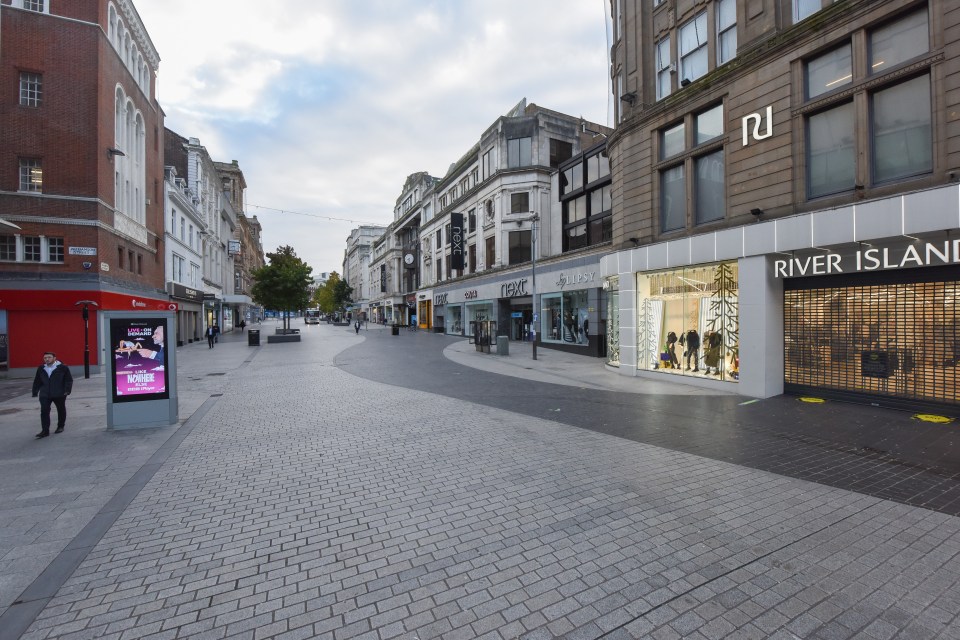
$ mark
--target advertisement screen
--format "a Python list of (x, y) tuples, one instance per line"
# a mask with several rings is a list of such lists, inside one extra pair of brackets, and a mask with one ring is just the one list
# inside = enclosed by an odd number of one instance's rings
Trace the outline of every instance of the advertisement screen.
[(166, 373), (167, 355), (165, 348), (165, 320), (161, 318), (142, 319), (128, 318), (110, 318), (110, 332), (113, 355), (111, 371), (113, 396), (113, 402), (128, 402), (169, 398)]

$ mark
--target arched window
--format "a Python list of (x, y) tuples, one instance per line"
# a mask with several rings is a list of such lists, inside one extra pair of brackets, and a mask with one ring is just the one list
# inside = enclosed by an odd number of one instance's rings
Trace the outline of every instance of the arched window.
[(112, 3), (109, 6), (108, 31), (108, 38), (112, 46), (116, 49), (117, 45), (117, 17), (116, 10)]

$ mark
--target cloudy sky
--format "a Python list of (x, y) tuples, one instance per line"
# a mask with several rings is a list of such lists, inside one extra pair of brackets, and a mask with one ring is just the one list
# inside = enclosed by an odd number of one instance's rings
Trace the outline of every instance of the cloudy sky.
[(610, 124), (606, 39), (608, 0), (208, 0), (133, 0), (160, 55), (159, 96), (169, 128), (186, 137), (198, 137), (216, 161), (238, 161), (247, 181), (247, 215), (257, 215), (263, 227), (265, 252), (288, 243), (317, 272), (342, 271), (343, 250), (351, 229), (361, 224), (388, 224), (406, 176), (419, 170), (442, 177), (449, 166), (478, 141), (483, 130), (522, 99), (595, 122)]

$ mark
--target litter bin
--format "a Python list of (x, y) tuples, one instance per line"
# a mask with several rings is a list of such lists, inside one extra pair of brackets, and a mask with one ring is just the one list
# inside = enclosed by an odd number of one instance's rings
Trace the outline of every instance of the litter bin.
[(396, 324), (393, 324), (391, 328), (391, 334), (395, 336), (401, 335), (400, 334), (400, 326)]
[(248, 337), (248, 346), (260, 346), (260, 330), (256, 329), (251, 329), (247, 331)]

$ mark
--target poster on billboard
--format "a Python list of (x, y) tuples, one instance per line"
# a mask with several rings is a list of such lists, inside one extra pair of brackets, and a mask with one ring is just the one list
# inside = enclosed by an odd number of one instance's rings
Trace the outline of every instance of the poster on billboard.
[(165, 344), (165, 320), (161, 318), (114, 318), (109, 319), (110, 344), (112, 348), (111, 383), (113, 402), (117, 403), (167, 399), (169, 394), (167, 370), (168, 360)]

